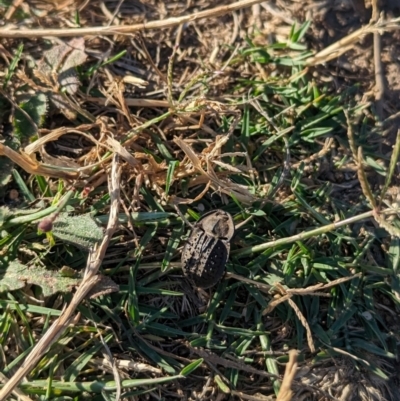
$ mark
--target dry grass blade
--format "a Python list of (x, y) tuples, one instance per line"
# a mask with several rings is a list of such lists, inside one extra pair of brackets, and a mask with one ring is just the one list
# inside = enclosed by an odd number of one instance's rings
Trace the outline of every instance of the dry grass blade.
[(94, 275), (96, 275), (104, 257), (109, 243), (118, 225), (118, 217), (120, 198), (120, 183), (121, 169), (118, 162), (118, 157), (115, 153), (113, 160), (111, 172), (111, 176), (109, 180), (110, 207), (109, 220), (103, 240), (98, 249), (93, 254), (93, 258), (90, 257), (85, 272), (85, 279)]
[(286, 301), (290, 299), (292, 296), (292, 294), (287, 294), (285, 295), (280, 297), (272, 301), (268, 304), (267, 308), (265, 308), (262, 314), (265, 315), (271, 313), (275, 307), (281, 303)]
[(311, 167), (313, 162), (326, 156), (331, 149), (333, 144), (334, 144), (334, 139), (332, 138), (327, 138), (325, 141), (323, 148), (317, 153), (312, 155), (309, 157), (305, 159), (300, 162), (294, 163), (292, 164), (292, 168), (298, 168), (301, 164), (305, 164), (309, 169), (313, 168)]
[[(114, 362), (117, 368), (118, 369), (125, 370), (129, 372), (148, 372), (153, 374), (162, 375), (162, 370), (154, 367), (148, 364), (133, 361), (129, 360), (119, 359), (114, 358)], [(113, 372), (113, 368), (112, 364), (108, 358), (92, 358), (90, 362), (91, 365), (104, 370), (111, 373)]]
[[(267, 307), (262, 314), (264, 315), (268, 314), (278, 305), (283, 302), (288, 301), (290, 302), (291, 297), (294, 295), (301, 295), (326, 296), (330, 296), (330, 294), (323, 293), (321, 290), (325, 290), (345, 282), (361, 276), (361, 273), (359, 273), (348, 277), (343, 277), (332, 281), (332, 282), (325, 284), (320, 283), (316, 285), (305, 288), (301, 288), (285, 289), (279, 282), (275, 285), (281, 296), (278, 298), (270, 302)], [(252, 281), (243, 278), (240, 279), (245, 282)], [(233, 274), (229, 273), (230, 277)]]
[(110, 215), (108, 225), (102, 242), (97, 249), (89, 254), (85, 275), (80, 285), (68, 306), (58, 319), (53, 323), (36, 345), (20, 367), (3, 387), (0, 391), (0, 400), (5, 400), (26, 375), (35, 367), (48, 349), (63, 333), (73, 319), (75, 310), (90, 291), (96, 284), (100, 278), (97, 274), (99, 268), (104, 258), (105, 253), (112, 236), (117, 226), (120, 195), (119, 182), (120, 184), (120, 169), (118, 165), (117, 155), (113, 160), (109, 190), (111, 201)]
[(0, 156), (5, 156), (21, 167), (23, 169), (30, 174), (43, 176), (48, 177), (60, 178), (69, 180), (73, 180), (78, 178), (80, 174), (79, 172), (69, 168), (65, 168), (55, 167), (48, 165), (43, 164), (38, 162), (23, 152), (19, 153), (15, 151), (9, 147), (4, 145), (0, 143)]
[(322, 290), (328, 289), (335, 286), (351, 280), (358, 277), (361, 277), (361, 273), (358, 273), (348, 277), (343, 277), (332, 281), (326, 284), (319, 283), (319, 284), (305, 288), (297, 289), (290, 289), (286, 290), (286, 292), (294, 295), (315, 295), (317, 290), (321, 291)]
[[(186, 142), (176, 136), (173, 141), (181, 148), (188, 158), (191, 163), (193, 168), (201, 175), (199, 180), (194, 179), (193, 182), (197, 184), (204, 183), (206, 184), (210, 182), (211, 187), (216, 191), (234, 196), (241, 202), (245, 204), (252, 204), (255, 200), (255, 198), (245, 186), (233, 183), (226, 178), (219, 178), (213, 169), (211, 163), (211, 156), (206, 157), (207, 171), (204, 170), (200, 158)], [(218, 140), (216, 147), (221, 146)]]
[(354, 132), (351, 123), (348, 111), (344, 109), (343, 111), (345, 115), (346, 119), (347, 127), (347, 134), (351, 151), (356, 162), (357, 162), (358, 158), (358, 154), (354, 136)]
[(363, 148), (359, 147), (357, 156), (358, 160), (358, 165), (357, 172), (361, 187), (364, 195), (368, 200), (373, 208), (375, 209), (376, 207), (376, 202), (374, 198), (364, 170), (363, 165), (363, 156), (362, 149)]
[(380, 205), (386, 194), (394, 174), (398, 161), (400, 153), (400, 128), (397, 132), (396, 141), (394, 145), (392, 154), (389, 166), (389, 170), (386, 175), (385, 183), (380, 196)]
[(273, 377), (277, 378), (277, 376), (273, 374), (260, 370), (253, 368), (242, 361), (241, 360), (233, 359), (235, 357), (231, 357), (231, 359), (228, 359), (221, 357), (214, 353), (200, 349), (190, 347), (190, 351), (198, 355), (206, 361), (213, 364), (222, 366), (226, 368), (230, 368), (239, 370), (258, 375), (264, 377)]
[[(316, 351), (315, 346), (313, 341), (311, 329), (306, 319), (294, 301), (291, 299), (294, 294), (288, 293), (274, 301), (270, 302), (267, 308), (263, 311), (263, 315), (270, 313), (277, 305), (285, 301), (287, 301), (292, 308), (296, 314), (301, 323), (306, 330), (307, 336), (307, 340), (310, 351), (313, 353)], [(281, 293), (285, 293), (285, 289), (281, 285), (277, 285), (277, 286)]]
[(295, 376), (297, 368), (297, 350), (289, 350), (289, 360), (286, 366), (284, 376), (278, 396), (276, 401), (291, 401), (293, 393), (291, 389), (291, 385)]
[(17, 30), (6, 28), (0, 30), (0, 37), (9, 38), (19, 38), (23, 37), (38, 38), (49, 36), (56, 37), (66, 37), (92, 35), (103, 35), (130, 34), (134, 32), (141, 32), (152, 29), (163, 29), (176, 26), (187, 23), (196, 21), (200, 19), (220, 16), (242, 8), (249, 7), (255, 4), (264, 2), (262, 0), (242, 0), (229, 5), (220, 6), (212, 9), (199, 12), (180, 17), (175, 17), (162, 20), (151, 21), (134, 25), (114, 26), (103, 26), (84, 28), (50, 29), (23, 29)]
[[(17, 397), (18, 401), (32, 401), (32, 399), (27, 396), (20, 390), (16, 388), (13, 391), (13, 395)], [(1, 371), (0, 374), (0, 381), (1, 383), (5, 383), (9, 380), (8, 379)]]
[[(379, 31), (375, 31), (373, 34), (374, 63), (375, 75), (375, 95), (377, 115), (381, 121), (383, 117), (383, 101), (385, 90), (385, 83), (384, 72), (382, 64), (382, 52), (381, 35)], [(379, 19), (379, 14), (378, 1), (374, 0), (372, 2), (372, 13), (371, 22), (377, 22)]]
[(123, 159), (131, 165), (132, 167), (137, 168), (140, 170), (144, 170), (141, 164), (133, 155), (128, 152), (126, 148), (122, 146), (119, 142), (114, 139), (110, 137), (108, 137), (106, 141), (107, 144), (112, 148), (113, 152), (117, 153)]
[(374, 216), (374, 218), (379, 225), (379, 226), (383, 228), (387, 231), (393, 236), (400, 237), (400, 229), (394, 226), (389, 223), (382, 217), (377, 213), (375, 213)]
[(384, 31), (388, 31), (400, 28), (400, 17), (389, 21), (378, 21), (373, 24), (369, 24), (355, 31), (331, 45), (327, 47), (306, 61), (306, 66), (313, 66), (318, 65), (339, 57), (349, 50), (354, 48), (354, 44), (360, 40), (366, 35), (371, 33)]
[[(169, 102), (165, 100), (149, 99), (144, 99), (128, 98), (124, 100), (126, 105), (131, 107), (164, 108), (169, 108)], [(109, 99), (105, 98), (87, 96), (85, 101), (96, 103), (100, 105), (106, 105)]]
[(306, 330), (307, 334), (307, 340), (310, 351), (310, 352), (314, 353), (316, 351), (315, 346), (313, 341), (311, 329), (306, 319), (294, 301), (290, 298), (288, 300), (289, 304), (292, 308), (296, 314), (296, 315)]
[(24, 148), (24, 152), (28, 155), (31, 155), (36, 152), (41, 150), (41, 147), (47, 143), (52, 141), (56, 141), (58, 139), (62, 136), (69, 133), (74, 133), (82, 136), (89, 140), (90, 142), (94, 142), (97, 146), (101, 146), (101, 143), (96, 140), (93, 136), (85, 133), (89, 131), (89, 129), (93, 128), (97, 124), (84, 124), (74, 128), (63, 127), (56, 129), (49, 133), (39, 138), (29, 145)]
[(232, 390), (231, 393), (234, 396), (239, 397), (237, 398), (241, 400), (254, 401), (273, 401), (276, 399), (275, 398), (267, 396), (262, 395), (260, 396), (256, 395), (252, 395), (246, 394), (242, 392)]

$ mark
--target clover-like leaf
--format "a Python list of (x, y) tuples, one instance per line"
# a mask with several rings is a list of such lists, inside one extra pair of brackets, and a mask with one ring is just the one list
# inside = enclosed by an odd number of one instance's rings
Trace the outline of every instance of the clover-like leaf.
[(80, 280), (74, 278), (66, 277), (57, 271), (47, 270), (46, 268), (39, 266), (25, 266), (16, 259), (9, 264), (7, 268), (0, 270), (0, 292), (6, 292), (24, 288), (27, 285), (36, 285), (41, 287), (44, 296), (46, 297), (54, 294), (58, 292), (69, 292), (74, 286), (78, 285)]
[(47, 98), (45, 94), (39, 92), (31, 97), (26, 101), (19, 103), (20, 109), (15, 109), (14, 121), (13, 119), (14, 132), (17, 138), (21, 139), (23, 137), (29, 138), (37, 133), (37, 128), (43, 124), (48, 107)]

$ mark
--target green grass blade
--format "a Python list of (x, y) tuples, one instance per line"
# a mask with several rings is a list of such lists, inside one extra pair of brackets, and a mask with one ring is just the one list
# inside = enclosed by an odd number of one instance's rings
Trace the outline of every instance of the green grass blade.
[(393, 147), (393, 150), (390, 161), (389, 168), (386, 174), (385, 183), (380, 195), (381, 202), (383, 200), (385, 196), (390, 184), (396, 168), (397, 164), (399, 160), (400, 150), (400, 128), (397, 132), (396, 141)]
[(181, 370), (180, 375), (186, 377), (196, 370), (204, 361), (203, 357), (199, 359), (194, 361)]

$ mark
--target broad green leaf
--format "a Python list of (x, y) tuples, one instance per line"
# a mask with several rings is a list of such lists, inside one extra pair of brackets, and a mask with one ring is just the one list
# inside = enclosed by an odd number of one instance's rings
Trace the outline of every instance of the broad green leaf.
[(72, 288), (78, 284), (80, 280), (71, 278), (65, 277), (58, 271), (48, 270), (39, 265), (29, 267), (22, 264), (15, 259), (7, 268), (1, 271), (0, 276), (0, 292), (6, 292), (24, 288), (27, 284), (40, 286), (45, 297), (52, 295), (58, 292), (70, 292)]
[(52, 232), (55, 237), (84, 249), (87, 250), (93, 247), (103, 239), (104, 233), (102, 228), (98, 227), (92, 217), (88, 214), (76, 216), (71, 216), (66, 213), (61, 213), (54, 222)]
[(37, 128), (43, 124), (48, 107), (47, 97), (44, 93), (38, 92), (27, 100), (20, 103), (18, 108), (15, 111), (13, 123), (15, 135), (20, 139), (23, 138), (29, 138), (37, 134)]

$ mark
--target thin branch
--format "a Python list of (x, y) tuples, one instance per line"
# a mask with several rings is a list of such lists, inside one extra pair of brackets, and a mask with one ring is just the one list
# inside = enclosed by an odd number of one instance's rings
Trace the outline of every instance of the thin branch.
[(366, 35), (371, 33), (388, 31), (398, 29), (400, 29), (400, 18), (396, 18), (388, 21), (379, 21), (374, 24), (368, 24), (353, 32), (324, 49), (315, 55), (306, 60), (306, 66), (318, 65), (339, 57), (346, 52), (354, 48), (354, 44)]
[(297, 350), (289, 350), (289, 360), (286, 366), (285, 371), (284, 377), (282, 383), (281, 388), (277, 397), (277, 401), (291, 401), (293, 393), (291, 389), (291, 386), (297, 371)]
[(250, 247), (248, 247), (230, 252), (236, 256), (243, 256), (248, 255), (254, 253), (261, 252), (267, 249), (289, 244), (295, 242), (300, 241), (319, 235), (329, 232), (333, 231), (340, 227), (355, 223), (355, 222), (373, 217), (374, 213), (373, 211), (369, 211), (356, 216), (351, 217), (347, 219), (329, 224), (312, 230), (302, 232), (293, 236), (279, 239)]
[[(382, 48), (381, 43), (381, 35), (379, 31), (373, 32), (373, 44), (374, 58), (375, 80), (375, 100), (376, 110), (379, 120), (382, 121), (383, 119), (383, 101), (385, 89), (385, 81), (383, 69), (382, 65), (381, 52)], [(372, 0), (372, 8), (373, 10), (372, 15), (371, 22), (378, 22), (379, 18), (378, 0)]]
[(227, 5), (221, 6), (180, 17), (174, 17), (162, 20), (151, 21), (134, 25), (120, 26), (103, 26), (83, 28), (46, 29), (14, 29), (4, 28), (0, 30), (0, 38), (16, 38), (27, 37), (31, 38), (46, 37), (66, 37), (92, 35), (101, 35), (130, 34), (135, 32), (153, 29), (163, 29), (176, 26), (206, 18), (215, 17), (229, 13), (233, 11), (260, 3), (265, 0), (243, 0)]

